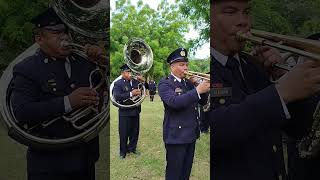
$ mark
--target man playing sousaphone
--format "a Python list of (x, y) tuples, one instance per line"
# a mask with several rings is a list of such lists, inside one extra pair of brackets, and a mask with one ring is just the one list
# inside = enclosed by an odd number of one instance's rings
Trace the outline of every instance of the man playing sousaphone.
[[(136, 151), (138, 141), (140, 124), (140, 119), (141, 105), (137, 105), (139, 106), (134, 106), (129, 108), (119, 107), (119, 126), (120, 148), (120, 158), (123, 159), (125, 158), (127, 153), (132, 153), (137, 154), (137, 149)], [(121, 73), (122, 78), (115, 82), (113, 90), (113, 95), (116, 101), (124, 105), (128, 105), (133, 104), (131, 99), (141, 95), (141, 87), (139, 87), (145, 80), (142, 76), (138, 75), (136, 79), (132, 78), (132, 73), (130, 68), (125, 64), (120, 67)]]
[[(49, 8), (44, 12), (33, 18), (31, 22), (35, 25), (33, 30), (35, 41), (40, 47), (36, 53), (16, 65), (13, 70), (13, 77), (14, 85), (12, 103), (15, 116), (19, 122), (23, 122), (31, 126), (57, 117), (80, 107), (91, 105), (96, 105), (99, 101), (98, 92), (90, 86), (89, 77), (90, 73), (96, 68), (95, 64), (83, 59), (79, 56), (72, 53), (70, 47), (62, 45), (71, 41), (68, 32), (68, 28), (57, 15), (53, 9)], [(86, 143), (70, 147), (57, 149), (39, 149), (35, 147), (29, 147), (27, 153), (27, 170), (28, 180), (68, 180), (72, 179), (83, 180), (95, 180), (95, 164), (99, 157), (99, 139), (97, 137)], [(67, 137), (75, 133), (75, 129), (65, 124), (61, 121), (57, 121), (45, 129), (40, 129), (39, 133), (42, 137), (55, 138), (62, 138)], [(102, 51), (99, 47), (86, 45), (86, 53), (90, 60), (104, 62), (100, 58)]]

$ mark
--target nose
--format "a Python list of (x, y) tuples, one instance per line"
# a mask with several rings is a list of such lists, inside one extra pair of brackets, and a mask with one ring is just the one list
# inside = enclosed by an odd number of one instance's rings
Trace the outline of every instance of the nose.
[(239, 13), (238, 19), (238, 23), (239, 22), (237, 26), (243, 30), (249, 30), (249, 23), (250, 25), (249, 15), (244, 13)]
[(184, 71), (188, 71), (188, 66), (186, 64), (183, 69)]

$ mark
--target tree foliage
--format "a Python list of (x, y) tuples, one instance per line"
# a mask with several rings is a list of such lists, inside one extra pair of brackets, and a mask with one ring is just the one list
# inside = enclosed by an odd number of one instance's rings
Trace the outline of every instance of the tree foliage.
[(196, 39), (191, 41), (195, 49), (196, 48), (204, 44), (204, 43), (209, 41), (210, 25), (210, 5), (209, 0), (176, 0), (179, 4), (181, 12), (185, 17), (189, 19), (190, 23), (191, 22), (195, 29), (199, 31), (199, 37)]
[(153, 66), (146, 76), (158, 80), (166, 75), (168, 71), (168, 67), (165, 60), (172, 51), (180, 47), (190, 48), (190, 44), (185, 40), (184, 35), (188, 30), (189, 21), (180, 13), (178, 6), (175, 4), (169, 4), (162, 0), (157, 10), (151, 8), (140, 0), (135, 7), (128, 1), (122, 0), (116, 2), (116, 9), (112, 12), (111, 27), (111, 47), (110, 51), (111, 61), (111, 80), (120, 75), (120, 71), (119, 67), (124, 63), (123, 49), (128, 40), (135, 37), (144, 39), (147, 44), (149, 44), (153, 51), (154, 58), (154, 62)]
[(6, 65), (11, 62), (14, 58), (28, 47), (33, 43), (32, 34), (32, 25), (30, 22), (31, 18), (43, 11), (48, 7), (48, 0), (25, 1), (23, 0), (0, 0), (0, 53), (0, 64)]
[(293, 35), (297, 35), (303, 37), (320, 31), (320, 0), (306, 0), (302, 1), (298, 0), (267, 0), (269, 1), (261, 0), (252, 0), (251, 2), (253, 22), (253, 27), (259, 29), (277, 33)]

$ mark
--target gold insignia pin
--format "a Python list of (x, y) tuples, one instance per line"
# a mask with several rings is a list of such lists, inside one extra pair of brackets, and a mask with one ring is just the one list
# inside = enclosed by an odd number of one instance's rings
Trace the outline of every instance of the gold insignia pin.
[(180, 53), (180, 55), (184, 57), (186, 54), (184, 50), (183, 49)]

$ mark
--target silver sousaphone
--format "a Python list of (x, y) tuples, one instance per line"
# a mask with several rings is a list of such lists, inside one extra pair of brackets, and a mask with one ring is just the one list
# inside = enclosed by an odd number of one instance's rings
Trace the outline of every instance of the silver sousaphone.
[[(137, 38), (132, 38), (134, 39), (129, 40), (127, 44), (125, 46), (123, 52), (125, 61), (129, 68), (136, 74), (143, 74), (149, 71), (152, 66), (153, 62), (153, 54), (152, 50), (148, 44), (146, 43), (141, 39)], [(143, 83), (138, 84), (140, 91), (141, 89), (141, 95), (131, 97), (126, 100), (122, 102), (120, 102), (116, 101), (113, 95), (113, 93), (114, 83), (121, 79), (122, 77), (121, 75), (118, 77), (111, 83), (110, 88), (110, 99), (115, 106), (117, 107), (126, 108), (130, 108), (138, 106), (142, 103), (146, 96), (146, 89)]]
[[(96, 69), (92, 71), (89, 78), (90, 86), (95, 89), (100, 95), (100, 100), (99, 104), (80, 108), (63, 115), (32, 126), (18, 122), (14, 115), (11, 102), (12, 89), (14, 85), (12, 71), (14, 66), (29, 56), (33, 55), (38, 48), (38, 44), (34, 44), (12, 61), (3, 73), (0, 82), (0, 111), (4, 122), (8, 131), (8, 135), (20, 143), (29, 146), (40, 148), (59, 148), (87, 142), (96, 137), (107, 123), (109, 118), (108, 88), (107, 87), (108, 83), (106, 71), (107, 65), (96, 64)], [(72, 45), (74, 53), (88, 60), (82, 47), (86, 44), (95, 44), (106, 47), (108, 43), (108, 35), (107, 31), (109, 26), (109, 0), (95, 0), (91, 1), (75, 0), (53, 0), (51, 5), (61, 19), (69, 28), (70, 35), (73, 40)], [(49, 137), (41, 135), (38, 131), (46, 131), (44, 130), (57, 122), (63, 122), (67, 126), (72, 127), (74, 133), (67, 137)]]

